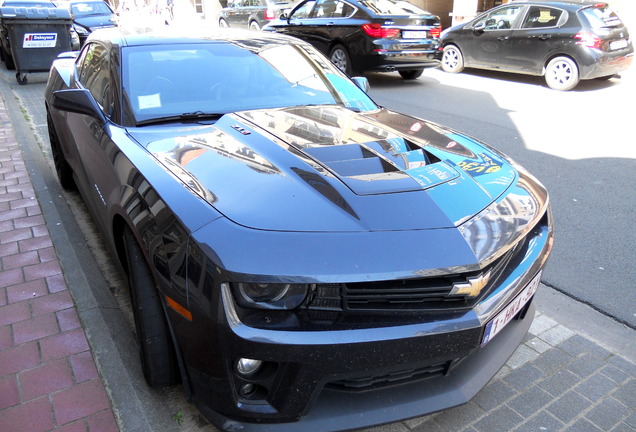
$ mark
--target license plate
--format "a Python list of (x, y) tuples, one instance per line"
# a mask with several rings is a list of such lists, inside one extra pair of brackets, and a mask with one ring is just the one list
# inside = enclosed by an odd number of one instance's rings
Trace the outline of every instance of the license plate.
[(520, 294), (493, 319), (487, 324), (481, 345), (483, 346), (495, 337), (516, 315), (528, 302), (536, 292), (540, 282), (541, 271), (539, 272)]
[(427, 31), (402, 31), (402, 37), (406, 39), (418, 39), (427, 38)]
[(610, 50), (616, 50), (625, 48), (629, 45), (628, 44), (627, 40), (617, 40), (619, 41), (614, 41), (610, 43)]

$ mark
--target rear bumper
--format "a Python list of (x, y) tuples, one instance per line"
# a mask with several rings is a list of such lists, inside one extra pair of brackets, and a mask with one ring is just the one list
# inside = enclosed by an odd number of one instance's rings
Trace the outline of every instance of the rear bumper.
[(377, 39), (369, 41), (368, 53), (353, 60), (358, 69), (365, 71), (387, 71), (419, 69), (437, 67), (441, 64), (438, 53), (439, 42), (432, 40), (410, 41), (404, 40)]
[(630, 48), (613, 53), (601, 53), (597, 51), (589, 54), (593, 61), (584, 61), (580, 68), (580, 79), (591, 79), (618, 74), (629, 68), (632, 63), (634, 58), (634, 52), (630, 45)]

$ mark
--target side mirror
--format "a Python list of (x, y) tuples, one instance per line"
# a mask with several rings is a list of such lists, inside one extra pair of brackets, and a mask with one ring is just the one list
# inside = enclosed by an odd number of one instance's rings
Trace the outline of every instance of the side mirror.
[(368, 79), (365, 77), (356, 76), (351, 78), (354, 83), (362, 90), (367, 94), (370, 89), (370, 85)]
[(486, 27), (486, 23), (482, 21), (473, 26), (473, 31), (478, 32), (482, 32), (484, 31)]
[(100, 107), (95, 101), (88, 90), (84, 89), (68, 89), (66, 90), (60, 90), (53, 93), (53, 99), (52, 103), (54, 108), (64, 111), (87, 115), (95, 118), (105, 123), (106, 119)]

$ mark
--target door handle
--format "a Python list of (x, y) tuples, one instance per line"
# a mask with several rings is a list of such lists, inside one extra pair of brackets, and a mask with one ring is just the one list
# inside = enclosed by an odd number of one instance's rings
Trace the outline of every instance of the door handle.
[(497, 40), (500, 41), (504, 41), (509, 39), (509, 36), (500, 36), (502, 37), (498, 37)]

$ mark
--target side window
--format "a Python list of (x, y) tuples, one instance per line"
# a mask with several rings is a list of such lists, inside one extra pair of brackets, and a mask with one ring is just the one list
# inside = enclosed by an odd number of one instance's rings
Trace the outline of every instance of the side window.
[(501, 8), (491, 12), (478, 21), (477, 25), (482, 23), (485, 25), (484, 30), (496, 30), (511, 29), (514, 25), (523, 7), (524, 6), (509, 6), (507, 7)]
[(562, 10), (547, 7), (537, 6), (532, 6), (530, 9), (522, 26), (524, 28), (534, 28), (551, 27), (556, 26), (563, 12)]
[(341, 1), (337, 0), (318, 0), (315, 7), (313, 12), (312, 17), (319, 18), (347, 17), (352, 13), (353, 7)]
[(108, 52), (103, 45), (92, 43), (83, 53), (80, 62), (79, 81), (91, 94), (108, 117), (112, 116), (113, 100), (110, 71), (110, 60)]
[(312, 9), (314, 6), (316, 2), (314, 1), (309, 1), (305, 3), (301, 6), (301, 7), (294, 11), (292, 16), (291, 17), (291, 18), (300, 19), (304, 19), (309, 17)]

